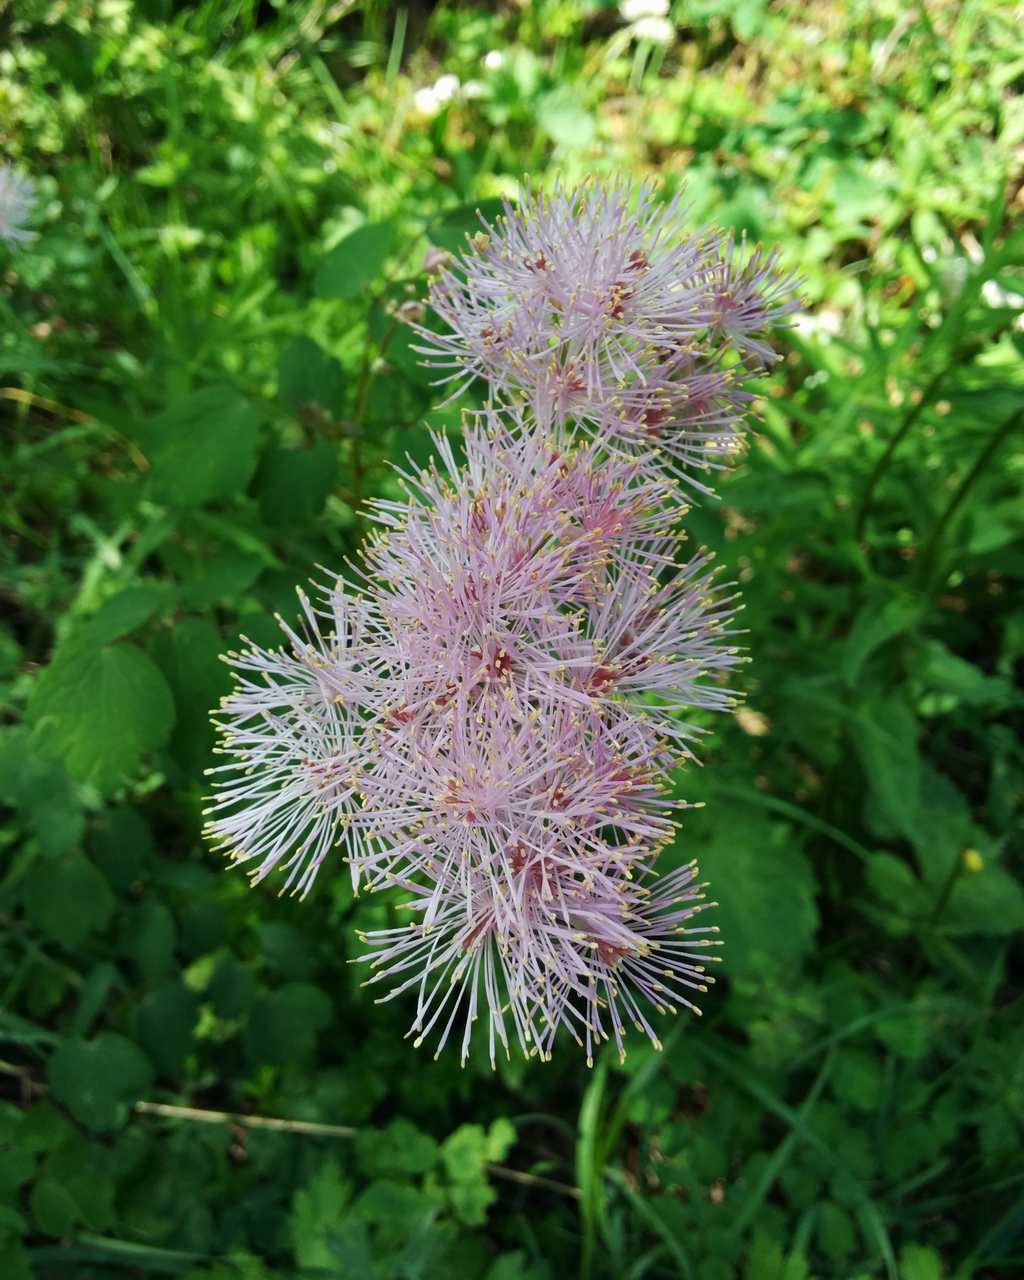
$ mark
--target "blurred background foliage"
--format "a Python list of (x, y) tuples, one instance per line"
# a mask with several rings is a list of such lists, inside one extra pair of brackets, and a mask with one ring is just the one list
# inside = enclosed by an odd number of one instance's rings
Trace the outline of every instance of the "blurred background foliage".
[[(179, 1275), (201, 1280), (309, 1277), (686, 1280), (935, 1279), (1024, 1275), (1024, 1032), (1020, 986), (1024, 519), (1024, 218), (1024, 40), (1019, 6), (994, 0), (677, 0), (669, 6), (570, 0), (483, 4), (15, 0), (0, 12), (0, 145), (42, 192), (33, 244), (0, 260), (0, 415), (3, 419), (0, 834), (0, 1271), (6, 1279)], [(346, 874), (325, 872), (305, 905), (226, 873), (199, 839), (211, 707), (226, 687), (218, 655), (243, 633), (268, 642), (297, 584), (357, 549), (363, 498), (396, 492), (388, 463), (430, 454), (429, 426), (459, 431), (393, 312), (425, 291), (424, 251), (459, 245), (476, 209), (534, 184), (627, 173), (687, 187), (694, 214), (778, 245), (805, 278), (806, 314), (777, 340), (783, 355), (741, 465), (688, 520), (692, 539), (715, 548), (746, 596), (748, 705), (710, 727), (705, 769), (678, 777), (679, 794), (709, 802), (681, 832), (678, 857), (698, 856), (717, 897), (727, 959), (701, 1024), (667, 1028), (661, 1056), (643, 1046), (588, 1073), (570, 1045), (548, 1065), (424, 1059), (402, 1039), (410, 1009), (373, 1004), (350, 965), (355, 931), (387, 920), (385, 900), (353, 901)]]

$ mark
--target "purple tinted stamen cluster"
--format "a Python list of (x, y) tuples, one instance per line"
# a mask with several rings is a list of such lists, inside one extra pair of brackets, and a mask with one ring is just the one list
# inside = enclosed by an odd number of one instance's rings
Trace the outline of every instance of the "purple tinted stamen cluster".
[(691, 485), (708, 492), (692, 473), (720, 468), (751, 397), (743, 384), (773, 362), (776, 355), (757, 336), (795, 310), (793, 278), (780, 270), (776, 253), (751, 252), (725, 233), (687, 228), (681, 196), (660, 205), (654, 186), (590, 186), (549, 196), (529, 194), (518, 212), (506, 205), (504, 217), (474, 238), (476, 252), (441, 273), (432, 293), (433, 307), (449, 328), (441, 335), (420, 327), (421, 351), (460, 387), (480, 377), (499, 402), (523, 404), (536, 424), (559, 432), (578, 425), (600, 440), (643, 454), (665, 452)]
[[(396, 889), (407, 923), (365, 935), (370, 984), (416, 1004), (410, 1036), (442, 1047), (456, 1037), (465, 1062), (475, 1026), (484, 1019), (490, 1061), (517, 1042), (526, 1053), (549, 1057), (559, 1031), (578, 1041), (590, 1062), (604, 1040), (624, 1054), (629, 1022), (658, 1045), (652, 1016), (686, 1007), (706, 988), (716, 929), (697, 920), (706, 905), (694, 863), (660, 876), (655, 863), (676, 832), (684, 804), (667, 793), (665, 775), (692, 756), (699, 729), (686, 714), (735, 705), (723, 678), (742, 659), (733, 643), (736, 600), (717, 585), (708, 553), (682, 554), (680, 481), (664, 473), (665, 456), (711, 466), (706, 421), (686, 417), (687, 400), (714, 417), (716, 434), (735, 428), (721, 397), (770, 357), (755, 335), (787, 309), (786, 286), (770, 258), (745, 257), (719, 238), (678, 235), (676, 203), (659, 210), (646, 187), (631, 208), (625, 190), (588, 188), (581, 193), (528, 199), (436, 283), (432, 300), (451, 332), (431, 339), (432, 358), (490, 382), (492, 403), (464, 426), (465, 461), (440, 437), (429, 469), (399, 475), (404, 501), (377, 501), (358, 585), (334, 579), (313, 602), (302, 595), (303, 623), (276, 652), (253, 646), (230, 656), (237, 684), (217, 715), (224, 735), (208, 829), (234, 859), (254, 863), (254, 881), (283, 865), (288, 889), (305, 894), (323, 860), (340, 845), (357, 889)], [(666, 398), (658, 433), (625, 431), (622, 414), (654, 392)], [(571, 402), (559, 398), (570, 366), (579, 383)]]

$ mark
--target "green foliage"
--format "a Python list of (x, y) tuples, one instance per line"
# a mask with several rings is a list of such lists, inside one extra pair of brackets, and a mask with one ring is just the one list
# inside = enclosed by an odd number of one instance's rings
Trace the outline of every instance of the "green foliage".
[[(1024, 588), (1024, 399), (1021, 30), (1005, 6), (708, 0), (670, 7), (678, 38), (666, 48), (632, 34), (616, 6), (591, 0), (467, 6), (176, 4), (61, 6), (41, 1), (5, 11), (0, 77), (7, 160), (39, 180), (38, 238), (15, 254), (0, 245), (0, 412), (5, 416), (0, 644), (0, 924), (0, 1274), (13, 1280), (179, 1275), (195, 1280), (645, 1277), (662, 1280), (970, 1280), (1020, 1274), (1023, 1264), (1024, 1037), (1021, 1032)], [(687, 191), (694, 216), (776, 244), (805, 281), (806, 315), (777, 339), (781, 361), (744, 457), (687, 519), (691, 543), (712, 548), (745, 599), (748, 705), (734, 717), (704, 720), (706, 768), (677, 775), (679, 796), (698, 801), (667, 860), (699, 858), (723, 944), (702, 1018), (665, 1023), (662, 1055), (636, 1044), (587, 1071), (570, 1045), (549, 1064), (421, 1059), (407, 1039), (408, 1000), (376, 1005), (352, 959), (356, 929), (396, 923), (384, 903), (353, 898), (343, 868), (327, 868), (305, 904), (250, 888), (203, 845), (204, 770), (216, 764), (208, 714), (230, 686), (219, 654), (244, 642), (278, 643), (274, 612), (295, 617), (294, 586), (357, 555), (366, 498), (399, 496), (391, 465), (428, 462), (431, 427), (458, 435), (462, 402), (448, 406), (395, 311), (426, 296), (426, 249), (459, 250), (520, 183), (644, 173)], [(412, 96), (448, 72), (461, 91), (425, 112)]]

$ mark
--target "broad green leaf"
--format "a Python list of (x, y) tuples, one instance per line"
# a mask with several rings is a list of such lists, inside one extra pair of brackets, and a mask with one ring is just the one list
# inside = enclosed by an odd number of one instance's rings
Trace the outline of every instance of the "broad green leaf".
[(572, 150), (585, 149), (595, 141), (597, 131), (594, 117), (586, 110), (574, 89), (568, 86), (561, 86), (543, 95), (537, 105), (537, 124), (558, 144)]
[(32, 1216), (39, 1231), (46, 1235), (61, 1237), (70, 1235), (74, 1227), (81, 1219), (81, 1213), (74, 1199), (64, 1186), (52, 1178), (43, 1177), (33, 1185), (31, 1197)]
[(296, 525), (309, 524), (319, 515), (335, 486), (338, 466), (337, 447), (326, 440), (318, 440), (307, 448), (291, 449), (272, 448), (265, 453), (253, 488), (263, 517), (271, 525)]
[[(682, 852), (698, 858), (700, 879), (709, 883), (708, 896), (720, 905), (701, 917), (701, 924), (716, 925), (721, 930), (723, 966), (733, 979), (760, 985), (770, 984), (792, 973), (811, 946), (818, 923), (815, 879), (797, 833), (785, 823), (763, 821), (739, 805), (718, 801), (687, 820), (679, 840)], [(708, 967), (713, 975), (717, 965)]]
[(136, 1010), (136, 1031), (139, 1042), (161, 1075), (174, 1077), (179, 1071), (192, 1047), (192, 1035), (198, 1015), (198, 1000), (181, 982), (173, 981), (146, 995)]
[(151, 491), (156, 500), (173, 507), (189, 507), (215, 501), (226, 501), (243, 495), (255, 467), (259, 424), (258, 415), (250, 402), (232, 388), (214, 387), (191, 393), (149, 423), (141, 434), (142, 445), (152, 464)]
[(119, 890), (126, 889), (139, 879), (155, 850), (153, 837), (145, 816), (136, 808), (108, 809), (100, 818), (92, 833), (91, 847), (95, 861), (111, 884)]
[(319, 407), (335, 419), (344, 415), (346, 404), (346, 385), (344, 372), (340, 363), (309, 337), (299, 334), (291, 340), (281, 353), (278, 363), (278, 396), (282, 403), (290, 412), (299, 416), (309, 407)]
[(102, 647), (71, 643), (59, 649), (54, 659), (37, 680), (29, 706), (29, 718), (34, 727), (34, 742), (45, 756), (60, 757), (72, 776), (106, 791), (129, 779), (144, 754), (164, 744), (174, 721), (174, 705), (165, 680), (150, 658), (137, 648), (125, 643)]
[(59, 860), (37, 861), (30, 870), (25, 887), (26, 912), (31, 923), (48, 937), (71, 949), (78, 947), (90, 933), (104, 928), (116, 905), (116, 900), (105, 878), (86, 858), (76, 854)]
[(330, 1001), (318, 988), (308, 984), (292, 983), (260, 998), (250, 1013), (247, 1035), (247, 1050), (252, 1062), (276, 1065), (284, 1065), (300, 1062), (311, 1054), (315, 1046), (318, 1033), (330, 1023), (332, 1012)]
[(49, 1083), (54, 1096), (81, 1123), (90, 1129), (102, 1132), (116, 1128), (126, 1119), (131, 1106), (152, 1084), (152, 1069), (147, 1059), (131, 1041), (116, 1033), (106, 1032), (91, 1041), (67, 1040), (59, 1046), (50, 1060), (48, 1073)]
[(326, 255), (315, 276), (314, 287), (318, 297), (333, 299), (352, 299), (358, 297), (380, 272), (392, 248), (394, 233), (393, 224), (382, 222), (366, 224), (348, 235)]
[(121, 591), (106, 601), (82, 629), (81, 638), (91, 644), (99, 645), (106, 644), (123, 637), (140, 628), (158, 610), (167, 593), (151, 586), (134, 586)]
[(181, 586), (182, 601), (186, 606), (197, 609), (226, 605), (244, 595), (263, 571), (266, 562), (260, 555), (234, 547), (225, 547), (194, 557), (189, 557), (182, 571)]
[(173, 967), (177, 933), (173, 916), (167, 907), (159, 900), (149, 899), (123, 915), (122, 945), (124, 953), (132, 959), (141, 971), (146, 981), (151, 983), (165, 974)]

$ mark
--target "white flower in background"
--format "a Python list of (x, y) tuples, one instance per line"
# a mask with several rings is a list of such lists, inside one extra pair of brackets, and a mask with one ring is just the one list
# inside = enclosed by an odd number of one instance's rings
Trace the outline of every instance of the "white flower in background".
[(37, 200), (34, 183), (7, 165), (0, 165), (0, 239), (12, 248), (20, 246), (29, 240), (33, 234), (25, 226)]
[(639, 40), (645, 40), (655, 44), (668, 45), (675, 41), (675, 29), (671, 21), (665, 17), (655, 16), (647, 16), (636, 20), (630, 28), (632, 35)]
[(413, 95), (413, 101), (415, 109), (424, 116), (431, 117), (435, 116), (440, 108), (440, 104), (433, 87), (425, 87), (416, 90)]
[(442, 74), (434, 84), (433, 91), (439, 103), (446, 103), (452, 99), (461, 87), (459, 77), (453, 74)]
[(484, 57), (483, 62), (484, 68), (488, 71), (494, 72), (500, 70), (505, 61), (505, 55), (502, 51), (495, 49), (491, 49)]
[(633, 22), (652, 17), (663, 18), (669, 13), (670, 5), (668, 0), (623, 0), (619, 7), (619, 12), (625, 22)]
[(433, 117), (438, 113), (442, 106), (451, 101), (459, 91), (461, 83), (458, 76), (448, 73), (440, 76), (433, 86), (418, 89), (414, 92), (413, 100), (416, 110), (426, 117)]

